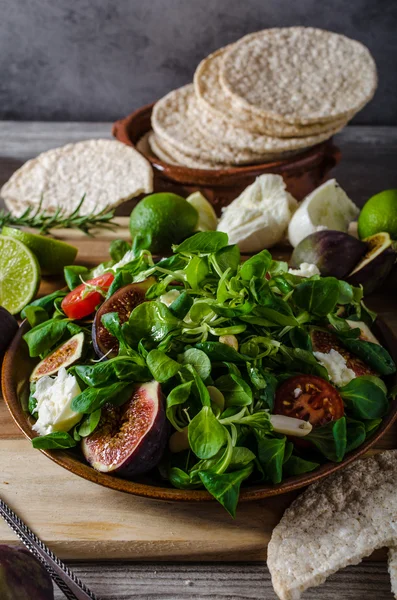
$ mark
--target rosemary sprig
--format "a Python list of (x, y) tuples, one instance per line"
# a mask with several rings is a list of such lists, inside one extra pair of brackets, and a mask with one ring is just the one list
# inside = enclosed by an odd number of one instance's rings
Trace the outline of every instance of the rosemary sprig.
[(46, 234), (52, 229), (58, 229), (63, 228), (77, 229), (90, 236), (92, 235), (91, 231), (95, 229), (106, 229), (113, 230), (119, 226), (114, 220), (114, 209), (111, 209), (107, 206), (98, 212), (93, 211), (87, 214), (81, 214), (81, 208), (85, 200), (85, 194), (72, 213), (67, 214), (64, 208), (60, 207), (56, 208), (55, 212), (49, 212), (42, 209), (42, 199), (36, 209), (29, 207), (20, 215), (16, 216), (5, 210), (0, 210), (0, 230), (4, 225), (36, 228), (39, 229), (41, 234)]

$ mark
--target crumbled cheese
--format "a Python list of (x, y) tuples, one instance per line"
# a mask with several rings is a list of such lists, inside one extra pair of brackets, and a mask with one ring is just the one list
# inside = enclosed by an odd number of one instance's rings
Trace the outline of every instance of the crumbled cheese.
[(288, 273), (301, 277), (311, 277), (315, 275), (320, 275), (320, 272), (318, 268), (315, 264), (307, 263), (301, 263), (299, 269), (289, 269)]
[(159, 297), (159, 301), (166, 305), (168, 308), (180, 295), (180, 291), (173, 289), (163, 294)]
[(32, 428), (40, 435), (45, 435), (57, 431), (69, 431), (74, 425), (80, 421), (82, 415), (71, 410), (71, 402), (81, 391), (76, 379), (73, 375), (68, 374), (65, 368), (61, 367), (56, 377), (44, 376), (37, 381), (36, 388), (33, 396), (37, 401), (37, 405), (38, 419)]
[(340, 387), (347, 385), (350, 381), (356, 377), (355, 371), (347, 367), (346, 360), (340, 353), (333, 349), (331, 349), (329, 353), (314, 352), (313, 354), (320, 363), (322, 365), (326, 368), (330, 378), (333, 383)]
[(293, 392), (295, 398), (301, 397), (300, 396), (302, 393), (302, 389), (300, 388), (295, 388)]

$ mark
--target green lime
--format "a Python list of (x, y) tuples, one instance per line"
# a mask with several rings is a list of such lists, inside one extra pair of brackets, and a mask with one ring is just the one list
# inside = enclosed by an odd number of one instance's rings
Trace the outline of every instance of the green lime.
[(36, 294), (40, 284), (40, 269), (38, 261), (33, 252), (22, 243), (16, 239), (0, 235), (0, 304), (12, 314), (17, 314), (33, 299)]
[(73, 263), (78, 251), (77, 248), (66, 243), (43, 235), (32, 234), (13, 227), (4, 226), (1, 233), (4, 235), (17, 239), (33, 251), (37, 258), (41, 267), (43, 274), (50, 275), (63, 273), (63, 268)]
[(192, 234), (195, 229), (198, 219), (198, 211), (182, 197), (172, 193), (157, 193), (148, 196), (139, 202), (132, 212), (130, 218), (130, 231), (133, 239), (140, 234), (145, 240), (145, 247), (154, 253), (166, 252), (171, 249), (172, 244), (177, 244), (187, 237)]
[(358, 233), (360, 238), (363, 239), (381, 232), (387, 232), (393, 240), (397, 240), (397, 189), (389, 189), (381, 192), (371, 197), (364, 206), (358, 218)]
[(190, 203), (197, 211), (199, 216), (198, 221), (195, 228), (195, 231), (203, 231), (216, 230), (217, 228), (218, 220), (215, 212), (213, 207), (207, 199), (203, 195), (201, 192), (197, 191), (187, 197), (186, 201)]

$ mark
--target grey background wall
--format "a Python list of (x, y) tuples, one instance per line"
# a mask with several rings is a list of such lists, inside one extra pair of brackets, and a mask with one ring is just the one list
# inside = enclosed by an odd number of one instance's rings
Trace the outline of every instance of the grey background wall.
[(155, 100), (170, 90), (191, 81), (195, 66), (208, 53), (250, 32), (267, 27), (299, 25), (317, 26), (345, 34), (361, 41), (369, 47), (379, 67), (379, 88), (373, 101), (355, 119), (356, 124), (397, 124), (397, 0), (0, 0), (0, 119), (74, 120), (111, 120), (121, 117), (141, 105)]

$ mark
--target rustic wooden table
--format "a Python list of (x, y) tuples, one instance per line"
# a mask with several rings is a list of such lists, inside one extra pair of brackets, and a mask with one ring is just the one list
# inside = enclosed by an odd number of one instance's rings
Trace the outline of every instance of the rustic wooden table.
[[(209, 599), (216, 600), (275, 599), (265, 562), (253, 562), (252, 550), (249, 556), (251, 562), (216, 563), (209, 562), (167, 563), (147, 562), (105, 562), (97, 560), (73, 563), (73, 567), (78, 575), (104, 600), (138, 599), (169, 600), (179, 599), (190, 600)], [(343, 153), (342, 161), (332, 174), (355, 201), (360, 205), (376, 191), (397, 186), (396, 156), (397, 152), (397, 128), (351, 126), (334, 138)], [(29, 123), (1, 122), (0, 127), (0, 186), (26, 160), (47, 149), (78, 140), (96, 137), (110, 137), (110, 123)], [(321, 587), (308, 592), (304, 598), (329, 600), (344, 599), (364, 599), (388, 600), (392, 598), (384, 555), (380, 553), (356, 567), (348, 568), (333, 576)], [(388, 323), (397, 331), (396, 287), (385, 288), (371, 299), (370, 305), (380, 311)], [(396, 446), (395, 439), (396, 427), (383, 443), (384, 447)], [(29, 501), (27, 495), (22, 498), (15, 494), (15, 502), (25, 506)], [(88, 258), (90, 247), (86, 241), (80, 249), (84, 257)], [(12, 438), (11, 425), (6, 422), (4, 440)], [(255, 531), (255, 524), (251, 522), (242, 535)], [(0, 415), (3, 420), (8, 418), (0, 401)], [(136, 558), (140, 555), (131, 547), (127, 555)], [(153, 518), (144, 511), (142, 502), (142, 519)], [(44, 515), (40, 527), (45, 528), (45, 512), (48, 508), (43, 506)], [(66, 555), (70, 557), (75, 556), (72, 545)], [(225, 554), (219, 551), (216, 560), (228, 555), (225, 548)], [(263, 523), (259, 521), (256, 527), (260, 532)], [(239, 529), (234, 526), (234, 536), (239, 535)], [(241, 552), (241, 561), (249, 555)], [(29, 524), (35, 529), (35, 523), (33, 519)], [(264, 550), (258, 553), (258, 558), (262, 558)], [(60, 600), (63, 596), (58, 592), (56, 598)], [(177, 560), (185, 560), (180, 553)], [(0, 476), (4, 473), (0, 463)], [(97, 553), (93, 550), (93, 556), (102, 556)], [(249, 512), (247, 504), (244, 513)]]

